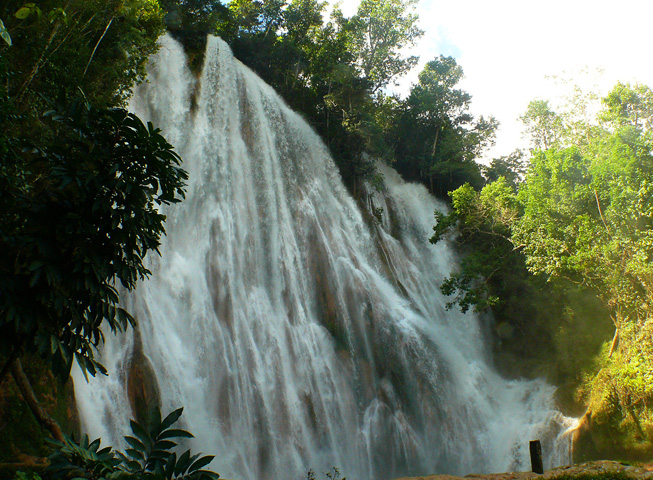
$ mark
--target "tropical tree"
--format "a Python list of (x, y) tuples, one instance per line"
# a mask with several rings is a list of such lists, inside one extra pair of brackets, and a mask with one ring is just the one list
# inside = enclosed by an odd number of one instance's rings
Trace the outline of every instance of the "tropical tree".
[(419, 76), (418, 84), (411, 90), (408, 105), (413, 115), (427, 128), (433, 129), (433, 133), (429, 136), (433, 141), (431, 152), (432, 157), (436, 154), (442, 131), (446, 127), (453, 128), (470, 123), (473, 118), (469, 112), (469, 107), (472, 96), (460, 89), (455, 88), (462, 79), (464, 74), (462, 69), (453, 57), (440, 57), (427, 63)]
[(651, 290), (647, 260), (652, 253), (650, 241), (653, 209), (651, 139), (647, 126), (652, 117), (646, 106), (651, 91), (645, 86), (633, 89), (619, 83), (604, 100), (605, 109), (600, 116), (606, 123), (602, 135), (580, 149), (551, 150), (536, 156), (526, 182), (520, 194), (525, 210), (521, 221), (515, 231), (516, 239), (525, 244), (531, 269), (548, 274), (576, 276), (594, 287), (619, 317), (629, 316), (628, 311), (643, 318), (650, 315)]
[(136, 80), (143, 77), (146, 57), (155, 50), (155, 39), (162, 29), (162, 12), (155, 0), (85, 2), (48, 0), (38, 4), (7, 1), (0, 8), (14, 42), (4, 48), (0, 61), (0, 247), (0, 382), (10, 370), (22, 395), (39, 422), (58, 439), (63, 434), (38, 403), (20, 363), (26, 355), (39, 356), (62, 379), (68, 378), (74, 358), (85, 373), (104, 372), (104, 367), (94, 359), (94, 349), (102, 342), (104, 326), (115, 333), (134, 323), (130, 314), (118, 306), (118, 288), (130, 289), (149, 273), (142, 260), (148, 252), (157, 251), (165, 218), (160, 208), (183, 199), (186, 175), (174, 150), (157, 129), (120, 108), (107, 108), (122, 102)]
[(489, 164), (483, 168), (483, 174), (487, 182), (493, 182), (499, 180), (502, 176), (512, 187), (516, 191), (519, 185), (524, 179), (528, 169), (528, 162), (524, 151), (518, 149), (508, 155), (492, 159)]
[(300, 45), (313, 37), (322, 26), (323, 18), (323, 14), (326, 8), (326, 2), (315, 0), (292, 0), (283, 12), (284, 26), (287, 30), (287, 34), (290, 40)]
[(362, 0), (355, 15), (345, 21), (341, 16), (340, 22), (346, 34), (348, 47), (353, 56), (355, 65), (364, 80), (368, 82), (373, 93), (386, 86), (399, 76), (409, 71), (417, 62), (418, 58), (414, 56), (404, 57), (402, 51), (413, 46), (423, 33), (416, 25), (417, 17), (412, 11), (417, 2), (416, 0)]
[(111, 446), (101, 448), (101, 439), (90, 441), (85, 434), (79, 443), (68, 437), (61, 440), (50, 442), (57, 448), (50, 458), (51, 462), (47, 469), (54, 479), (64, 478), (122, 480), (218, 480), (219, 474), (205, 468), (215, 456), (193, 455), (189, 449), (178, 455), (175, 450), (178, 446), (178, 439), (186, 439), (194, 437), (191, 433), (181, 428), (172, 428), (182, 415), (183, 407), (173, 411), (162, 420), (158, 408), (146, 426), (131, 419), (130, 423), (132, 434), (124, 437), (125, 443), (130, 446), (123, 452), (114, 450)]
[(475, 119), (470, 112), (471, 95), (457, 87), (464, 75), (463, 71), (454, 58), (441, 56), (426, 64), (403, 106), (404, 111), (399, 120), (397, 128), (397, 151), (395, 155), (398, 169), (417, 179), (426, 180), (434, 193), (443, 195), (468, 181), (478, 188), (482, 187), (483, 181), (479, 167), (474, 161), (493, 141), (498, 122), (492, 117)]
[[(650, 380), (653, 376), (651, 332), (653, 328), (653, 142), (648, 127), (651, 121), (650, 91), (647, 87), (618, 84), (603, 101), (604, 107), (598, 122), (563, 131), (560, 138), (578, 144), (563, 148), (559, 146), (535, 152), (524, 180), (511, 189), (502, 177), (477, 192), (467, 186), (452, 192), (453, 210), (449, 215), (438, 215), (434, 241), (459, 224), (461, 239), (473, 242), (470, 254), (442, 287), (462, 308), (500, 305), (508, 292), (496, 288), (494, 278), (507, 279), (505, 267), (518, 259), (536, 277), (547, 279), (551, 284), (562, 281), (574, 283), (592, 292), (601, 299), (614, 323), (614, 335), (596, 358), (595, 368), (580, 385), (593, 423), (624, 445), (650, 441), (646, 433), (653, 421), (650, 407), (653, 396)], [(599, 454), (616, 453), (612, 447), (603, 444)], [(498, 241), (502, 248), (493, 253), (492, 248)], [(592, 134), (576, 136), (574, 132), (588, 132)], [(498, 266), (489, 272), (487, 266)], [(598, 325), (589, 328), (600, 330)]]
[(36, 3), (26, 3), (21, 0), (6, 0), (0, 6), (0, 18), (4, 19), (13, 41), (2, 53), (12, 72), (6, 79), (6, 94), (22, 109), (30, 107), (41, 113), (47, 108), (41, 98), (55, 99), (64, 91), (68, 96), (78, 95), (80, 89), (98, 104), (116, 106), (125, 102), (134, 83), (143, 78), (146, 59), (156, 50), (156, 40), (163, 31), (163, 12), (156, 0), (134, 0), (82, 1), (46, 0)]
[(529, 104), (525, 113), (520, 119), (526, 128), (526, 133), (530, 139), (531, 145), (537, 150), (546, 150), (555, 146), (559, 146), (562, 133), (563, 121), (562, 117), (552, 110), (547, 100), (533, 100)]
[(510, 228), (519, 213), (514, 191), (502, 176), (496, 181), (486, 186), (478, 194), (468, 182), (451, 193), (452, 212), (448, 214), (436, 212), (437, 221), (431, 243), (436, 243), (455, 226), (459, 227), (459, 243), (468, 247), (468, 254), (462, 259), (460, 269), (445, 280), (441, 289), (445, 295), (454, 295), (454, 300), (448, 304), (449, 309), (456, 303), (464, 313), (471, 307), (480, 312), (498, 304), (501, 299), (491, 288), (493, 276), (511, 271), (514, 267), (513, 246), (510, 236)]
[(603, 100), (603, 104), (605, 108), (601, 115), (601, 119), (609, 125), (615, 128), (621, 127), (629, 125), (643, 130), (649, 133), (653, 126), (651, 122), (653, 118), (653, 91), (647, 86), (638, 84), (634, 85), (618, 83), (612, 90)]
[[(123, 330), (135, 320), (119, 305), (118, 285), (130, 290), (149, 273), (143, 262), (145, 255), (158, 247), (165, 218), (159, 207), (178, 202), (183, 197), (186, 174), (179, 166), (180, 160), (171, 146), (151, 124), (145, 125), (134, 115), (120, 109), (100, 111), (81, 101), (64, 111), (51, 114), (51, 124), (58, 134), (52, 143), (37, 144), (34, 140), (0, 136), (0, 152), (2, 156), (0, 218), (0, 353), (3, 358), (1, 377), (10, 369), (23, 390), (30, 384), (22, 379), (19, 357), (27, 352), (41, 356), (62, 379), (67, 379), (74, 358), (84, 371), (93, 375), (106, 370), (94, 357), (94, 350), (103, 339), (103, 324), (114, 332)], [(39, 420), (47, 424), (38, 410), (31, 406)]]

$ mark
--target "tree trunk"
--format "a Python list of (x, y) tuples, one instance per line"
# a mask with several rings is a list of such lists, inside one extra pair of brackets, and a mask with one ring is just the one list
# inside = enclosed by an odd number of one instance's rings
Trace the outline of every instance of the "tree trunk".
[(434, 157), (435, 157), (437, 146), (439, 138), (440, 131), (440, 127), (439, 124), (436, 128), (436, 133), (433, 144), (432, 149), (431, 156)]
[(86, 74), (93, 58), (99, 45), (103, 39), (115, 18), (115, 14), (110, 20), (100, 38), (96, 44), (93, 50), (86, 66), (82, 75), (83, 78)]
[(609, 358), (611, 358), (618, 343), (619, 337), (619, 329), (617, 325), (614, 335), (609, 352), (608, 357)]
[(23, 370), (19, 359), (15, 359), (11, 365), (11, 372), (24, 400), (32, 412), (41, 427), (47, 429), (56, 440), (63, 442), (64, 438), (61, 428), (58, 424), (40, 405), (36, 397), (29, 381)]
[(25, 342), (26, 336), (22, 335), (15, 343), (14, 349), (7, 358), (0, 372), (0, 385), (4, 381), (5, 377), (10, 370), (14, 360), (18, 358), (20, 352), (23, 344)]
[(615, 331), (611, 346), (609, 351), (608, 358), (611, 358), (618, 344), (619, 340), (620, 325), (625, 320), (621, 318), (621, 315), (617, 314), (617, 318), (611, 315), (611, 319), (612, 319), (615, 326)]

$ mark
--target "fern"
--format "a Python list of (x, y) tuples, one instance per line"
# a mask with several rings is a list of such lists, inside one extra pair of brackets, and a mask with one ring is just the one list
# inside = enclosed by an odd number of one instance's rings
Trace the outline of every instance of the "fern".
[(100, 439), (89, 442), (88, 436), (84, 436), (79, 443), (68, 437), (62, 442), (51, 441), (58, 448), (50, 457), (51, 464), (48, 469), (54, 479), (62, 478), (104, 480), (218, 480), (219, 474), (203, 468), (213, 460), (214, 456), (198, 454), (193, 455), (189, 449), (179, 455), (174, 451), (178, 445), (176, 439), (193, 438), (192, 434), (185, 430), (173, 427), (183, 413), (183, 407), (173, 411), (162, 420), (158, 411), (148, 428), (131, 419), (130, 424), (133, 435), (124, 437), (129, 447), (124, 452), (116, 451), (111, 447), (100, 448)]

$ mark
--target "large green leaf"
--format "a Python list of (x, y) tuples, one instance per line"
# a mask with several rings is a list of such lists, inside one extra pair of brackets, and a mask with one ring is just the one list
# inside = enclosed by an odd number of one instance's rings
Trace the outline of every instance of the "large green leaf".
[(148, 448), (152, 446), (152, 440), (146, 429), (132, 419), (130, 425), (133, 432), (140, 441)]
[(14, 16), (19, 19), (23, 20), (29, 17), (30, 14), (32, 10), (29, 7), (26, 6), (22, 7), (16, 12)]
[(145, 446), (141, 441), (134, 437), (129, 436), (125, 436), (124, 438), (127, 443), (135, 449), (141, 452), (145, 452), (148, 450)]
[(12, 45), (12, 41), (11, 37), (2, 20), (0, 18), (0, 37), (10, 46)]
[(169, 429), (164, 431), (160, 435), (156, 436), (157, 440), (161, 440), (171, 438), (193, 438), (194, 436), (193, 434), (185, 430), (179, 429)]
[(182, 407), (175, 410), (168, 415), (166, 417), (161, 423), (158, 433), (160, 433), (168, 429), (172, 425), (179, 419), (183, 412), (183, 407)]
[(188, 472), (191, 473), (195, 472), (195, 471), (199, 470), (210, 463), (214, 458), (214, 456), (208, 455), (209, 456), (205, 456), (201, 457), (197, 460), (188, 468)]

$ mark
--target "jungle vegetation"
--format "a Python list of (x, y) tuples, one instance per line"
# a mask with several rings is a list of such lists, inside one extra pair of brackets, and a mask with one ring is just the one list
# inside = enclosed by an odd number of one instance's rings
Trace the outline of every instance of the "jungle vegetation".
[[(460, 308), (491, 309), (504, 332), (517, 332), (518, 343), (525, 345), (538, 338), (549, 347), (550, 362), (540, 359), (558, 384), (570, 382), (574, 399), (586, 408), (585, 419), (595, 433), (583, 447), (605, 456), (645, 457), (651, 454), (652, 410), (652, 328), (653, 182), (653, 137), (650, 127), (653, 120), (653, 92), (648, 86), (618, 83), (603, 99), (581, 94), (559, 112), (555, 112), (546, 100), (533, 100), (522, 118), (533, 145), (522, 170), (515, 176), (498, 176), (476, 190), (468, 183), (451, 192), (452, 212), (438, 215), (432, 243), (454, 232), (461, 247), (468, 252), (458, 272), (448, 278), (442, 288)], [(599, 108), (587, 108), (594, 100)]]
[[(60, 406), (70, 400), (66, 383), (73, 360), (90, 375), (105, 373), (93, 353), (102, 340), (102, 325), (114, 332), (129, 328), (135, 319), (118, 305), (117, 281), (128, 290), (149, 275), (142, 262), (147, 252), (156, 252), (166, 221), (155, 207), (183, 200), (186, 172), (164, 133), (123, 109), (134, 85), (144, 79), (146, 59), (157, 50), (156, 39), (166, 30), (185, 45), (192, 68), (199, 68), (207, 33), (222, 36), (238, 58), (273, 86), (316, 129), (330, 150), (351, 193), (363, 197), (366, 185), (382, 185), (375, 161), (390, 162), (406, 179), (422, 183), (436, 195), (450, 198), (451, 212), (436, 214), (433, 243), (451, 235), (464, 255), (460, 269), (441, 286), (455, 308), (490, 311), (497, 365), (512, 376), (546, 376), (560, 387), (560, 405), (571, 414), (584, 415), (593, 429), (584, 454), (640, 458), (651, 454), (653, 427), (652, 313), (653, 197), (653, 92), (644, 85), (619, 84), (603, 99), (600, 113), (587, 117), (587, 98), (580, 97), (557, 113), (546, 100), (533, 100), (522, 118), (531, 139), (531, 149), (495, 159), (487, 167), (477, 162), (493, 141), (498, 122), (491, 116), (475, 118), (470, 112), (471, 95), (458, 87), (464, 71), (453, 57), (438, 56), (427, 62), (405, 98), (392, 94), (392, 83), (417, 65), (417, 58), (401, 54), (421, 37), (411, 0), (362, 0), (356, 14), (347, 19), (337, 7), (327, 19), (325, 2), (312, 0), (88, 0), (4, 0), (0, 6), (0, 382), (1, 461), (21, 452), (42, 457), (51, 452), (79, 477), (144, 478), (204, 475), (205, 457), (172, 457), (170, 443), (159, 444), (159, 460), (148, 461), (157, 441), (190, 434), (170, 427), (182, 412), (133, 424), (132, 453), (101, 449), (98, 442), (71, 442), (60, 427), (75, 429)], [(58, 441), (54, 450), (42, 441), (46, 434)]]

